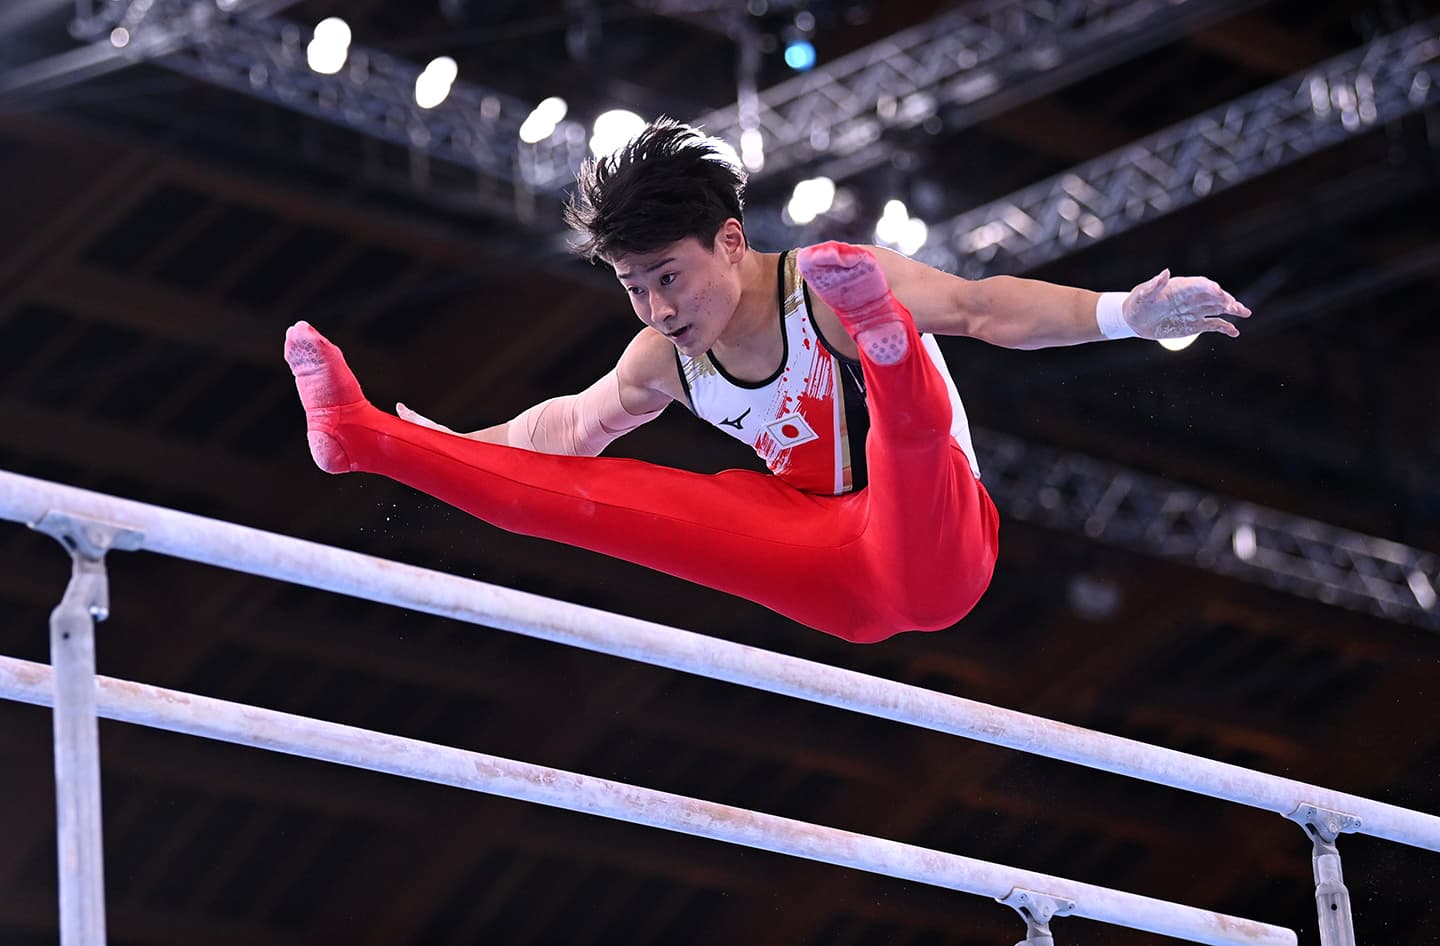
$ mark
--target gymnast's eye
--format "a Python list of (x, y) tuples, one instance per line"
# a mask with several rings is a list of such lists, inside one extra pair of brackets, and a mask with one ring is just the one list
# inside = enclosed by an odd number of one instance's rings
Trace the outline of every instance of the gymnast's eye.
[(664, 273), (660, 279), (660, 284), (663, 286), (667, 286), (673, 283), (678, 276), (676, 273)]

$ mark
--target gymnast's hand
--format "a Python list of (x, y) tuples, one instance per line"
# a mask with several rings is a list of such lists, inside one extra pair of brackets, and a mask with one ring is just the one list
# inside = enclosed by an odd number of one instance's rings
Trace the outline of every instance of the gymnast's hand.
[(438, 423), (412, 410), (402, 403), (396, 402), (396, 413), (401, 419), (420, 426), (460, 436), (465, 436), (448, 427)]
[(1135, 287), (1124, 300), (1121, 309), (1124, 320), (1139, 337), (1150, 339), (1182, 338), (1206, 332), (1218, 332), (1236, 338), (1240, 331), (1226, 317), (1249, 318), (1252, 312), (1212, 280), (1202, 277), (1172, 277), (1167, 268), (1152, 279)]

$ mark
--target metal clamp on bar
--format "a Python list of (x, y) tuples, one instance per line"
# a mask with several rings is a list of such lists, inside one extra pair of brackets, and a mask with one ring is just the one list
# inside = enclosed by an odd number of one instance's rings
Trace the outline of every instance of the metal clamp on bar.
[(102, 622), (109, 616), (108, 585), (104, 564), (104, 556), (109, 550), (130, 551), (140, 548), (143, 542), (143, 532), (132, 527), (49, 511), (30, 528), (51, 536), (61, 543), (71, 555), (74, 568), (71, 582), (57, 611), (64, 609)]
[(1341, 860), (1336, 843), (1339, 834), (1359, 831), (1362, 825), (1361, 817), (1327, 809), (1311, 804), (1301, 804), (1288, 817), (1301, 825), (1313, 842), (1312, 864), (1315, 880), (1320, 938), (1322, 946), (1356, 946), (1349, 893), (1344, 883)]
[(54, 671), (54, 727), (57, 816), (57, 840), (62, 944), (104, 944), (105, 928), (98, 736), (96, 701), (94, 623), (106, 619), (109, 612), (108, 580), (103, 557), (109, 549), (132, 550), (140, 547), (144, 534), (132, 528), (50, 511), (31, 527), (57, 539), (72, 556), (72, 577), (60, 602), (51, 615), (51, 652)]
[(1015, 888), (1005, 897), (996, 900), (1015, 909), (1026, 922), (1026, 937), (1015, 946), (1054, 946), (1054, 940), (1049, 928), (1050, 918), (1071, 914), (1076, 908), (1076, 901), (1022, 888)]

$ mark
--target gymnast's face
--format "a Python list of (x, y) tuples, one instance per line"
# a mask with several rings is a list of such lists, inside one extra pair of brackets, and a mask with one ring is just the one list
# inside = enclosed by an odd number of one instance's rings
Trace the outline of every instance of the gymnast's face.
[(741, 292), (739, 260), (744, 250), (744, 238), (737, 222), (727, 221), (716, 236), (713, 247), (707, 249), (700, 239), (689, 237), (647, 254), (622, 255), (613, 261), (616, 274), (629, 296), (633, 309), (642, 322), (665, 335), (681, 353), (691, 358), (708, 351), (730, 323), (739, 303)]

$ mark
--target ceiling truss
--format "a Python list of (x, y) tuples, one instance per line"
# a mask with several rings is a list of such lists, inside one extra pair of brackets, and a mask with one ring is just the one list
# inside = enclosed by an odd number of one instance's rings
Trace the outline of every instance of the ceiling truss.
[[(939, 226), (928, 261), (969, 276), (1028, 270), (1367, 130), (1433, 104), (1440, 73), (1440, 20), (1402, 30)], [(1206, 494), (1091, 459), (991, 433), (983, 439), (992, 491), (1010, 515), (1331, 603), (1440, 630), (1440, 562), (1430, 553), (1302, 518)], [(1173, 2), (1098, 0), (1089, 3), (994, 0), (892, 38), (762, 95), (768, 174), (827, 153), (831, 158), (857, 155), (883, 138), (884, 126), (910, 126), (934, 115), (939, 101), (962, 104), (975, 119), (1010, 102), (1000, 62), (1054, 85), (1082, 73), (1083, 49), (1108, 43), (1132, 53), (1178, 32)], [(152, 38), (135, 49), (164, 50), (162, 65), (465, 167), (500, 186), (490, 192), (498, 209), (511, 212), (520, 191), (559, 188), (582, 159), (583, 128), (567, 122), (544, 148), (521, 148), (517, 130), (530, 108), (501, 92), (462, 82), (442, 107), (426, 111), (415, 105), (412, 89), (420, 68), (372, 50), (355, 49), (341, 77), (318, 76), (306, 66), (302, 28), (278, 17), (219, 11), (210, 0), (157, 0), (149, 7), (115, 5), (91, 32), (123, 23)], [(1240, 5), (1188, 3), (1192, 17)], [(725, 135), (728, 112), (705, 117), (708, 130)], [(823, 144), (803, 129), (830, 128)], [(1023, 58), (1006, 54), (1019, 44), (1029, 51)]]

